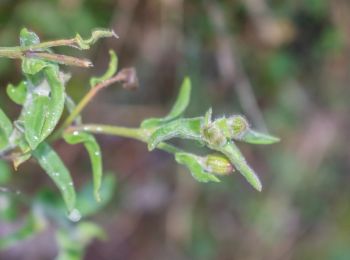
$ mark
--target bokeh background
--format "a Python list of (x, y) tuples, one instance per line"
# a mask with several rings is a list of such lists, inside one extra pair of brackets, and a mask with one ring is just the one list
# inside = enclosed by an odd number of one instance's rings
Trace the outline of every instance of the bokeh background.
[[(87, 248), (84, 259), (340, 259), (350, 259), (350, 149), (349, 91), (350, 75), (350, 2), (346, 0), (268, 0), (73, 0), (0, 0), (0, 46), (16, 46), (20, 29), (25, 26), (47, 40), (74, 36), (76, 32), (88, 37), (92, 28), (101, 27), (114, 29), (120, 38), (103, 40), (84, 53), (60, 47), (59, 52), (90, 58), (96, 66), (92, 69), (64, 68), (72, 71), (73, 76), (68, 86), (68, 92), (78, 101), (88, 89), (89, 76), (103, 72), (108, 64), (108, 49), (114, 49), (118, 53), (120, 67), (136, 66), (141, 88), (131, 93), (113, 86), (99, 94), (83, 113), (85, 122), (137, 126), (143, 118), (165, 115), (173, 102), (184, 76), (189, 75), (193, 84), (192, 100), (187, 115), (192, 116), (202, 115), (212, 105), (215, 116), (244, 114), (255, 128), (279, 136), (282, 141), (276, 145), (266, 146), (239, 144), (248, 161), (261, 177), (264, 187), (261, 193), (254, 191), (238, 173), (224, 178), (221, 184), (204, 184), (195, 182), (186, 169), (176, 164), (172, 156), (160, 151), (149, 153), (145, 145), (136, 141), (116, 137), (98, 136), (103, 151), (105, 169), (115, 175), (118, 184), (112, 200), (105, 208), (91, 218), (104, 228), (109, 238), (105, 241), (94, 240)], [(57, 252), (53, 233), (54, 225), (47, 230), (0, 253), (0, 259), (53, 259)], [(13, 174), (10, 186), (20, 191), (23, 196), (31, 197), (44, 187), (56, 191), (50, 180), (33, 162), (28, 162)], [(58, 142), (54, 145), (71, 171), (78, 186), (90, 179), (89, 161), (83, 147)], [(1, 59), (0, 64), (0, 105), (13, 119), (20, 110), (6, 98), (5, 87), (10, 82), (18, 83), (21, 79), (20, 62)], [(0, 229), (8, 230), (11, 225), (1, 222)], [(179, 145), (191, 148), (193, 144), (179, 141)]]

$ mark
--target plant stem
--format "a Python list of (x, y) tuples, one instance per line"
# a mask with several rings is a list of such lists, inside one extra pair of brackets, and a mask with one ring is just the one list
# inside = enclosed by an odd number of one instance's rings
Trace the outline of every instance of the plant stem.
[[(95, 124), (84, 124), (86, 125), (73, 126), (68, 128), (67, 131), (71, 132), (78, 131), (84, 131), (97, 134), (105, 134), (117, 136), (125, 137), (138, 140), (146, 143), (152, 131), (139, 128), (132, 128), (115, 126)], [(173, 154), (178, 152), (182, 152), (182, 150), (172, 145), (162, 142), (155, 148), (160, 149)]]
[(88, 93), (84, 96), (75, 108), (70, 114), (59, 128), (52, 136), (50, 139), (53, 140), (60, 137), (60, 136), (65, 129), (72, 124), (72, 123), (75, 119), (92, 99), (93, 99), (100, 90), (112, 84), (120, 81), (121, 79), (119, 74), (117, 74), (117, 75), (113, 77), (98, 84), (90, 89)]
[(21, 47), (0, 47), (0, 57), (12, 58), (13, 59), (18, 59), (23, 57), (23, 50), (22, 52)]
[(145, 143), (148, 138), (149, 134), (149, 132), (139, 128), (134, 128), (115, 126), (108, 125), (92, 124), (82, 124), (84, 125), (73, 126), (69, 127), (66, 131), (70, 132), (79, 131), (84, 131), (97, 134), (106, 134), (136, 139)]
[(63, 46), (78, 47), (75, 45), (76, 43), (75, 37), (71, 39), (67, 39), (51, 41), (41, 43), (28, 46), (24, 46), (6, 47), (0, 47), (0, 57), (3, 57), (15, 59), (21, 58), (23, 57), (25, 52), (28, 51), (32, 51), (40, 49), (48, 48), (58, 46)]

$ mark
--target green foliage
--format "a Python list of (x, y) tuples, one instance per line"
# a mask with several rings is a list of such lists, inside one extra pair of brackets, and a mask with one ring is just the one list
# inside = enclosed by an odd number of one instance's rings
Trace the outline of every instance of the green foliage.
[[(67, 46), (86, 50), (100, 38), (116, 36), (113, 31), (103, 30), (93, 30), (91, 37), (84, 40), (78, 33), (75, 38), (44, 42), (33, 32), (23, 29), (20, 34), (20, 46), (0, 49), (0, 57), (21, 59), (24, 78), (16, 87), (10, 83), (7, 87), (7, 94), (12, 101), (22, 107), (19, 117), (12, 122), (0, 108), (0, 155), (12, 160), (15, 170), (24, 162), (33, 157), (52, 180), (60, 191), (64, 203), (55, 195), (43, 197), (39, 194), (34, 203), (33, 214), (38, 214), (38, 208), (43, 210), (37, 217), (29, 214), (22, 228), (5, 239), (0, 239), (0, 247), (10, 246), (15, 241), (24, 239), (41, 230), (47, 220), (54, 219), (58, 224), (67, 221), (63, 208), (68, 209), (68, 219), (73, 222), (94, 214), (111, 200), (115, 186), (115, 179), (110, 175), (103, 177), (102, 156), (100, 147), (94, 134), (109, 134), (132, 138), (147, 143), (149, 150), (160, 149), (173, 154), (177, 162), (187, 167), (195, 179), (200, 182), (220, 182), (219, 178), (230, 174), (236, 170), (241, 173), (254, 188), (261, 191), (262, 187), (261, 182), (236, 145), (236, 141), (254, 144), (271, 144), (279, 141), (278, 138), (253, 130), (243, 116), (237, 115), (212, 119), (212, 111), (211, 107), (202, 117), (186, 118), (182, 116), (190, 102), (191, 88), (191, 80), (185, 77), (173, 107), (165, 117), (144, 119), (139, 128), (129, 128), (116, 126), (84, 124), (81, 115), (82, 110), (101, 89), (114, 83), (118, 83), (123, 86), (134, 85), (137, 79), (133, 69), (118, 70), (118, 60), (116, 54), (111, 50), (109, 67), (102, 76), (90, 78), (91, 89), (77, 105), (67, 93), (65, 87), (68, 77), (60, 69), (60, 64), (84, 67), (90, 67), (92, 62), (73, 57), (55, 54), (51, 48), (57, 46)], [(80, 192), (76, 193), (71, 174), (51, 145), (53, 141), (62, 138), (69, 144), (83, 144), (88, 153), (92, 169), (92, 182), (84, 186)], [(95, 237), (104, 238), (103, 232), (97, 226), (83, 221), (72, 228), (61, 228), (57, 234), (57, 239), (60, 249), (59, 259), (80, 259), (87, 244)], [(174, 138), (192, 140), (211, 151), (205, 155), (199, 155), (181, 149), (168, 142)], [(65, 106), (68, 111), (68, 116), (58, 127)], [(0, 168), (3, 173), (8, 172), (1, 161)]]
[[(271, 144), (279, 141), (278, 138), (252, 130), (244, 117), (240, 116), (222, 117), (213, 121), (211, 108), (204, 117), (188, 118), (178, 118), (184, 111), (188, 103), (190, 83), (182, 85), (179, 97), (169, 115), (172, 115), (172, 111), (177, 111), (174, 117), (168, 116), (163, 119), (157, 119), (157, 123), (151, 125), (150, 136), (148, 140), (148, 146), (149, 150), (153, 150), (161, 143), (173, 138), (191, 139), (198, 142), (202, 145), (221, 154), (221, 160), (228, 160), (232, 163), (232, 167), (236, 168), (247, 180), (255, 189), (261, 191), (262, 187), (260, 180), (256, 174), (247, 163), (245, 159), (233, 141), (240, 141), (255, 144)], [(218, 180), (215, 176), (211, 175), (201, 162), (198, 156), (188, 153), (176, 153), (176, 161), (187, 166), (195, 179), (204, 182), (213, 181), (217, 182)], [(140, 127), (149, 127), (148, 121), (144, 121)], [(180, 103), (181, 109), (178, 109)]]
[[(16, 86), (9, 84), (7, 88), (7, 93), (11, 100), (23, 107), (18, 119), (12, 124), (4, 112), (0, 109), (0, 154), (9, 152), (15, 168), (32, 156), (34, 157), (51, 178), (60, 190), (69, 211), (74, 210), (76, 196), (72, 180), (69, 172), (60, 158), (45, 140), (51, 135), (61, 118), (65, 104), (74, 111), (75, 104), (65, 91), (66, 76), (60, 71), (58, 65), (67, 63), (80, 64), (77, 58), (65, 56), (56, 56), (51, 60), (45, 55), (45, 59), (37, 58), (32, 54), (53, 54), (49, 47), (62, 45), (62, 41), (55, 41), (41, 43), (38, 36), (24, 28), (20, 33), (20, 47), (3, 48), (1, 51), (10, 58), (20, 58), (22, 62), (22, 71), (26, 79)], [(99, 193), (102, 177), (102, 166), (101, 151), (94, 137), (86, 132), (71, 136), (67, 133), (64, 138), (71, 144), (82, 142), (88, 150), (92, 164), (94, 180), (94, 191), (96, 199), (100, 199)], [(78, 35), (74, 39), (62, 40), (68, 46), (87, 49), (101, 37), (116, 36), (113, 32), (106, 30), (94, 30), (90, 39), (84, 40)], [(104, 77), (93, 80), (103, 81), (116, 72), (116, 55), (111, 52), (111, 61), (110, 68)], [(62, 57), (62, 60), (57, 60), (57, 57)]]

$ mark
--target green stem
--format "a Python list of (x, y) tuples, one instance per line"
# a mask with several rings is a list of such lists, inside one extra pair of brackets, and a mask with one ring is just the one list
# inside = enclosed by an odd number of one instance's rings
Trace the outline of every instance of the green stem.
[(12, 58), (14, 59), (21, 58), (24, 56), (24, 52), (38, 50), (52, 47), (63, 46), (77, 47), (76, 44), (77, 42), (75, 38), (71, 38), (73, 39), (64, 39), (45, 42), (28, 46), (24, 46), (6, 47), (0, 47), (0, 57)]
[[(151, 135), (151, 130), (146, 130), (139, 128), (134, 128), (114, 126), (107, 125), (93, 124), (84, 124), (86, 125), (73, 126), (68, 128), (67, 131), (71, 132), (78, 131), (84, 131), (97, 134), (105, 134), (123, 137), (134, 139), (147, 143), (150, 135)], [(182, 150), (172, 145), (163, 142), (158, 144), (156, 148), (163, 150), (170, 153), (175, 153), (182, 152)]]
[(117, 75), (96, 85), (97, 86), (93, 86), (90, 90), (81, 100), (70, 114), (59, 128), (52, 136), (49, 140), (54, 140), (60, 137), (64, 130), (71, 125), (75, 118), (79, 116), (82, 111), (86, 106), (96, 95), (100, 90), (114, 83), (118, 82), (122, 79), (118, 73)]
[(22, 52), (21, 47), (0, 47), (0, 57), (12, 58), (13, 59), (18, 59), (23, 57), (23, 50)]

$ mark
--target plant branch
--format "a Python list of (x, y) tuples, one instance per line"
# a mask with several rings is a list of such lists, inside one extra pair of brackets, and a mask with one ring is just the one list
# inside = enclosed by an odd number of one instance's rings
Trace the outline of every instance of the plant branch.
[[(66, 131), (72, 132), (74, 135), (74, 131), (84, 131), (96, 134), (104, 134), (117, 136), (129, 138), (134, 139), (147, 143), (150, 135), (151, 135), (151, 131), (147, 129), (147, 130), (140, 128), (134, 128), (114, 126), (107, 125), (93, 124), (84, 124), (86, 125), (73, 126), (69, 127)], [(156, 148), (171, 153), (176, 154), (174, 153), (182, 152), (182, 150), (172, 145), (162, 142), (157, 145)]]

